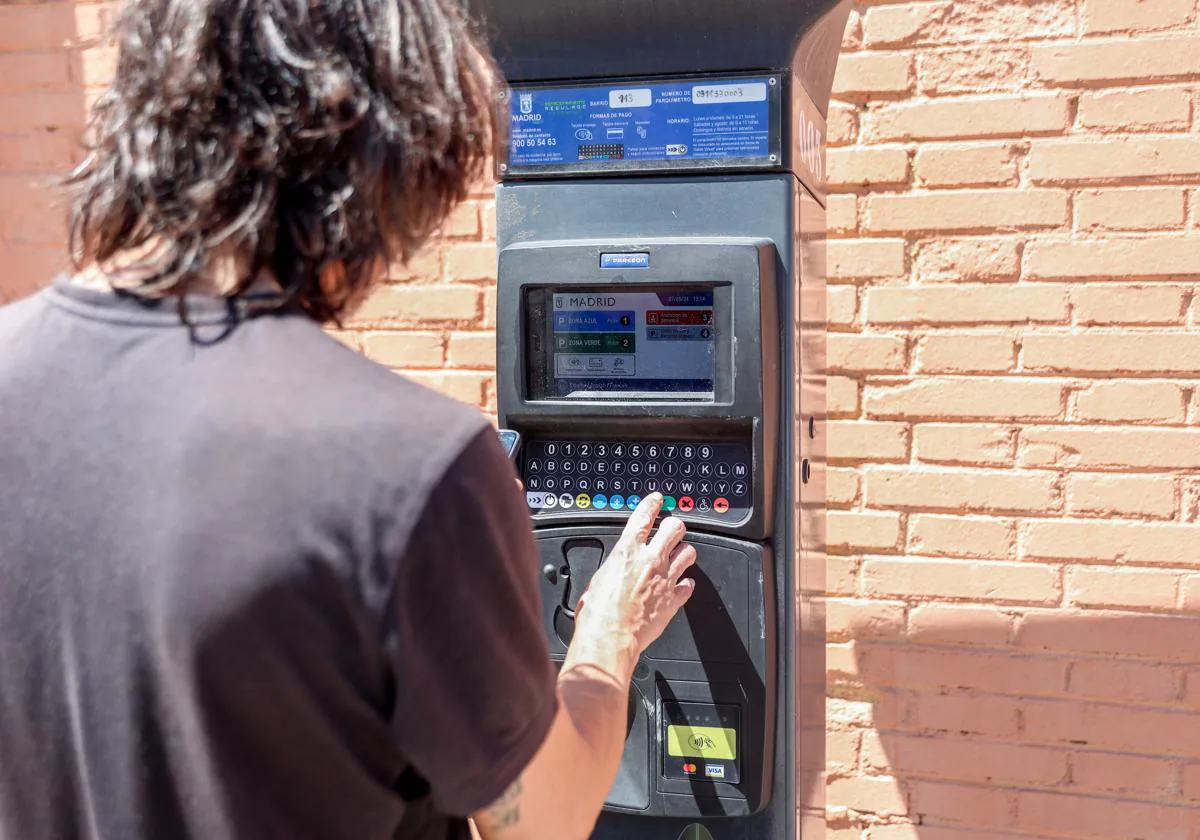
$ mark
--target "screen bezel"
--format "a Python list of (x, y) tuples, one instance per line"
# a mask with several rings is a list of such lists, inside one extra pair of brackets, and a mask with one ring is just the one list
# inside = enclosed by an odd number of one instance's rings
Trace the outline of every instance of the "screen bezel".
[[(733, 285), (726, 281), (699, 281), (651, 281), (609, 285), (594, 282), (528, 285), (523, 288), (522, 311), (525, 336), (525, 400), (531, 403), (558, 403), (572, 405), (587, 403), (615, 404), (680, 403), (707, 405), (731, 402), (734, 392)], [(588, 392), (579, 396), (562, 396), (557, 394), (552, 335), (553, 308), (550, 299), (555, 293), (566, 291), (573, 293), (588, 292), (623, 294), (693, 290), (711, 291), (713, 295), (713, 326), (716, 333), (712, 344), (713, 387), (711, 392), (636, 391)]]
[[(577, 81), (524, 84), (505, 90), (499, 98), (498, 117), (504, 129), (505, 143), (498, 144), (496, 169), (499, 180), (534, 179), (541, 177), (569, 175), (594, 175), (657, 172), (708, 172), (760, 170), (769, 171), (785, 169), (783, 146), (783, 111), (782, 106), (783, 74), (764, 71), (663, 77), (606, 79), (603, 83)], [(763, 157), (707, 158), (677, 160), (591, 161), (547, 165), (517, 166), (512, 163), (510, 123), (512, 100), (521, 93), (551, 90), (595, 90), (628, 84), (649, 85), (666, 84), (734, 82), (755, 79), (768, 79), (768, 154)]]

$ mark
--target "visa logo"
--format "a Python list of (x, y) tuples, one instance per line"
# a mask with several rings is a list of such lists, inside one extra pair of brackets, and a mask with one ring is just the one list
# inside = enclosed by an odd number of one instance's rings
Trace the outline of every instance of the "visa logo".
[(725, 779), (725, 768), (723, 765), (707, 764), (705, 766), (705, 774), (708, 778), (719, 779)]

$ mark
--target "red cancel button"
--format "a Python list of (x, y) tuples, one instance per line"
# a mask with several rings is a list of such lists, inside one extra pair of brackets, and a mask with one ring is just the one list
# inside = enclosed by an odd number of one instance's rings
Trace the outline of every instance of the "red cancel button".
[(713, 506), (715, 513), (720, 514), (726, 514), (730, 509), (730, 502), (724, 498), (719, 498), (714, 501)]

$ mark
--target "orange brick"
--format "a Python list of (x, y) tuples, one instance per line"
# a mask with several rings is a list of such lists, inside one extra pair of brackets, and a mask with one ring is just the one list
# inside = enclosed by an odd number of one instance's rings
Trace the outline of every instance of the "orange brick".
[(1189, 710), (1149, 710), (1128, 706), (1058, 701), (1030, 701), (1025, 708), (1026, 737), (1030, 742), (1049, 743), (1085, 743), (1091, 746), (1127, 750), (1132, 753), (1195, 756), (1200, 754), (1200, 732), (1191, 724), (1195, 714)]
[(367, 334), (362, 337), (364, 352), (367, 357), (390, 368), (403, 369), (442, 368), (445, 356), (443, 335), (436, 333), (402, 332), (404, 333), (375, 333)]
[(495, 241), (497, 228), (496, 223), (496, 204), (494, 200), (483, 201), (480, 206), (481, 226), (482, 234), (485, 241)]
[[(483, 317), (482, 326), (489, 328), (493, 328), (497, 327), (496, 288), (489, 288), (484, 290), (483, 295)], [(512, 324), (510, 328), (517, 329), (517, 324)]]
[(858, 298), (858, 289), (853, 286), (828, 286), (827, 291), (827, 313), (829, 325), (845, 327), (853, 325), (856, 321)]
[(1129, 607), (1155, 609), (1173, 609), (1176, 605), (1178, 574), (1154, 570), (1116, 569), (1108, 567), (1075, 567), (1067, 571), (1067, 598), (1072, 605), (1084, 607)]
[[(479, 238), (481, 230), (479, 206), (477, 202), (467, 201), (457, 206), (451, 213), (444, 224), (440, 233), (441, 237), (458, 238)], [(495, 251), (494, 246), (489, 246), (494, 259)]]
[(859, 488), (859, 475), (856, 469), (848, 468), (828, 467), (826, 471), (826, 499), (828, 504), (832, 506), (847, 507), (852, 506), (858, 498)]
[(7, 4), (0, 8), (0, 52), (47, 52), (61, 49), (74, 39), (76, 28), (72, 5), (64, 2), (39, 4)]
[(389, 281), (404, 281), (416, 279), (433, 280), (440, 278), (442, 272), (443, 258), (442, 249), (435, 243), (427, 246), (410, 258), (406, 264), (397, 264), (392, 266), (389, 272)]
[(827, 409), (831, 418), (847, 418), (857, 416), (859, 412), (859, 381), (850, 378), (837, 376), (830, 376), (827, 380)]
[(44, 132), (44, 133), (9, 136), (0, 136), (0, 172), (33, 172), (54, 170), (65, 173), (72, 164), (73, 146), (68, 137), (63, 134)]
[(1146, 422), (1183, 423), (1185, 419), (1185, 393), (1182, 387), (1171, 383), (1147, 381), (1111, 381), (1092, 385), (1077, 395), (1077, 415), (1079, 419), (1103, 422)]
[(914, 261), (917, 275), (927, 282), (967, 280), (988, 281), (1015, 280), (1020, 274), (1018, 243), (1012, 239), (990, 238), (972, 238), (966, 239), (938, 238), (921, 243), (915, 251)]
[(1046, 472), (967, 469), (946, 469), (878, 467), (867, 470), (865, 496), (869, 507), (957, 512), (1051, 512), (1061, 508), (1061, 494), (1055, 474)]
[(424, 323), (469, 322), (478, 319), (480, 307), (480, 292), (477, 288), (440, 285), (418, 286), (384, 286), (376, 289), (354, 315), (354, 322), (359, 325), (378, 322)]
[(864, 562), (862, 572), (863, 592), (869, 596), (898, 598), (917, 597), (951, 598), (985, 602), (1024, 604), (1056, 604), (1061, 596), (1057, 570), (1041, 565), (986, 562), (976, 563), (958, 560), (871, 559)]
[(843, 464), (869, 462), (903, 462), (908, 460), (908, 427), (905, 423), (856, 421), (831, 421), (828, 425), (829, 462)]
[(484, 333), (451, 333), (448, 349), (448, 365), (453, 368), (460, 368), (494, 370), (496, 365), (497, 339), (495, 333), (488, 332)]
[(1174, 668), (1156, 663), (1139, 663), (1115, 660), (1112, 656), (1103, 656), (1093, 659), (1085, 659), (1072, 664), (1069, 676), (1069, 689), (1072, 695), (1103, 700), (1161, 704), (1173, 702), (1179, 694), (1180, 677)]
[(1189, 575), (1183, 578), (1181, 585), (1181, 589), (1180, 604), (1182, 609), (1188, 612), (1200, 612), (1200, 576)]
[(958, 738), (938, 738), (892, 735), (887, 738), (887, 760), (892, 767), (903, 768), (907, 777), (951, 779), (999, 785), (1050, 786), (1061, 782), (1067, 775), (1067, 753), (1061, 749), (1039, 748), (1017, 744), (998, 744)]
[(865, 301), (866, 318), (869, 323), (886, 324), (928, 324), (941, 325), (1051, 323), (1067, 323), (1069, 310), (1067, 286), (953, 285), (948, 284), (911, 287), (885, 286), (868, 289)]
[(825, 745), (827, 766), (830, 771), (835, 773), (839, 771), (845, 772), (854, 768), (858, 762), (858, 747), (861, 736), (859, 732), (827, 732), (825, 736)]
[(906, 343), (902, 337), (882, 335), (830, 333), (828, 337), (828, 367), (830, 372), (893, 372), (902, 371), (907, 367), (906, 352)]
[(1151, 230), (1181, 227), (1185, 222), (1186, 192), (1177, 188), (1140, 188), (1134, 189), (1084, 190), (1075, 195), (1076, 226), (1082, 231), (1133, 230)]
[(61, 249), (49, 249), (43, 246), (30, 246), (9, 244), (4, 247), (4, 273), (3, 290), (10, 301), (19, 299), (49, 284), (55, 275), (67, 268), (66, 258)]
[(1149, 334), (1139, 333), (1108, 333), (1090, 332), (1081, 334), (1029, 335), (1024, 340), (1022, 359), (1026, 370), (1043, 372), (1100, 373), (1107, 374), (1123, 372), (1194, 375), (1200, 367), (1200, 333)]
[(827, 795), (831, 801), (853, 810), (867, 812), (878, 815), (902, 815), (907, 813), (906, 802), (898, 781), (890, 778), (857, 776), (829, 781)]
[(1031, 559), (1141, 563), (1177, 567), (1200, 566), (1200, 525), (1059, 520), (1026, 522), (1023, 527), (1022, 546), (1024, 556)]
[(839, 641), (877, 637), (897, 639), (903, 636), (905, 620), (905, 607), (903, 603), (895, 602), (871, 601), (835, 598), (827, 600), (827, 635), (831, 641)]
[(1117, 89), (1084, 92), (1079, 99), (1079, 122), (1082, 128), (1102, 131), (1152, 131), (1185, 130), (1190, 124), (1192, 109), (1190, 92), (1183, 88), (1155, 87), (1136, 90)]
[(1118, 183), (1132, 179), (1140, 180), (1193, 178), (1200, 175), (1200, 139), (1192, 137), (1153, 136), (1055, 141), (1034, 141), (1029, 158), (1029, 175), (1035, 184)]
[(868, 416), (879, 419), (955, 418), (988, 420), (1051, 419), (1062, 417), (1063, 387), (1055, 382), (1014, 379), (971, 379), (925, 377), (906, 385), (868, 387), (865, 399), (865, 409)]
[(1085, 0), (1082, 7), (1081, 23), (1084, 35), (1120, 32), (1132, 32), (1168, 29), (1184, 24), (1193, 19), (1195, 8), (1195, 0)]
[[(919, 730), (931, 732), (947, 732), (1004, 737), (1014, 736), (1017, 732), (1018, 703), (1012, 699), (985, 695), (960, 693), (948, 694), (923, 694), (916, 695), (911, 704), (913, 726)], [(945, 605), (936, 605), (940, 609), (947, 610), (969, 609)], [(922, 609), (931, 608), (935, 605), (928, 605)]]
[(875, 142), (892, 141), (1021, 137), (1063, 133), (1069, 125), (1069, 99), (1057, 95), (1034, 94), (1018, 96), (977, 97), (956, 97), (882, 106), (867, 113), (864, 125), (864, 136)]
[[(1086, 612), (1051, 611), (1047, 612), (1032, 612), (1025, 616), (1018, 629), (1018, 644), (1025, 648), (1066, 653), (1092, 653), (1109, 657), (1138, 657), (1158, 662), (1194, 662), (1200, 641), (1200, 623), (1190, 616), (1126, 614), (1119, 621), (1094, 619)], [(1115, 744), (1121, 746), (1137, 746), (1134, 733), (1125, 733), (1122, 737), (1134, 740)], [(1196, 742), (1200, 745), (1200, 733), (1195, 733)]]
[(1001, 647), (1008, 645), (1013, 634), (1014, 618), (997, 608), (979, 605), (968, 605), (922, 604), (912, 611), (909, 622), (909, 639), (915, 643), (924, 644), (968, 644)]
[(496, 246), (491, 243), (473, 244), (457, 243), (448, 250), (446, 273), (449, 278), (455, 282), (470, 281), (494, 281), (497, 269), (497, 255)]
[(1017, 150), (1010, 145), (996, 144), (928, 144), (919, 149), (915, 159), (915, 172), (918, 184), (930, 187), (964, 187), (998, 185), (1011, 186), (1017, 183)]
[(952, 649), (927, 649), (912, 645), (901, 646), (876, 646), (865, 648), (857, 654), (859, 671), (872, 686), (885, 687), (895, 686), (909, 691), (921, 688), (966, 690), (1018, 696), (1057, 695), (1066, 689), (1067, 660), (1062, 658), (1031, 657), (1025, 652), (1014, 654), (979, 651), (956, 651)]
[(857, 231), (857, 197), (853, 195), (840, 194), (832, 194), (827, 197), (827, 225), (830, 233), (852, 233)]
[(924, 373), (1004, 373), (1014, 368), (1016, 358), (1014, 341), (1011, 335), (978, 333), (951, 334), (939, 333), (925, 336), (917, 344), (917, 371)]
[(0, 53), (0, 92), (27, 91), (35, 89), (62, 89), (69, 85), (68, 62), (66, 53), (57, 52)]
[(905, 241), (896, 239), (831, 240), (827, 247), (828, 273), (830, 279), (852, 280), (901, 276), (905, 274)]
[(828, 143), (831, 148), (853, 144), (858, 136), (859, 126), (858, 110), (854, 106), (842, 103), (833, 102), (830, 106), (827, 122)]
[(1030, 60), (1030, 50), (997, 48), (981, 50), (974, 46), (966, 49), (952, 50), (924, 51), (918, 52), (918, 88), (923, 93), (938, 95), (1003, 91), (1014, 92), (1022, 90), (1028, 83)]
[(843, 553), (868, 550), (883, 551), (895, 549), (900, 542), (901, 526), (901, 516), (895, 513), (874, 511), (829, 511), (827, 515), (827, 541), (829, 550)]
[(1135, 476), (1092, 474), (1076, 474), (1068, 480), (1067, 511), (1073, 514), (1111, 516), (1127, 516), (1169, 519), (1174, 516), (1177, 506), (1174, 476)]
[(1029, 428), (1021, 431), (1018, 453), (1019, 463), (1023, 466), (1095, 469), (1200, 469), (1200, 429), (1090, 429), (1068, 428)]
[(1163, 840), (1184, 840), (1194, 821), (1194, 813), (1185, 808), (1153, 803), (1143, 803), (1102, 798), (1028, 791), (1018, 793), (1018, 819), (1023, 831), (1088, 840), (1103, 838), (1159, 838)]
[(485, 386), (490, 377), (484, 374), (474, 373), (443, 373), (438, 374), (428, 373), (419, 373), (407, 374), (414, 380), (447, 396), (472, 406), (483, 407), (486, 401)]
[(904, 147), (875, 146), (866, 147), (835, 148), (828, 152), (827, 160), (829, 188), (835, 191), (902, 186), (908, 182), (909, 154)]
[(68, 90), (44, 90), (46, 91), (9, 93), (0, 94), (0, 133), (10, 133), (46, 129), (81, 129), (85, 121), (85, 106), (82, 98), (78, 93)]
[(1130, 325), (1160, 325), (1183, 324), (1186, 314), (1189, 289), (1176, 286), (1105, 286), (1085, 285), (1071, 289), (1071, 297), (1076, 321), (1083, 326)]
[(864, 44), (870, 47), (896, 47), (917, 43), (928, 37), (928, 33), (950, 14), (953, 5), (948, 2), (937, 3), (903, 4), (871, 7), (867, 9), (863, 22)]
[(70, 71), (72, 83), (85, 88), (102, 88), (108, 86), (116, 75), (119, 57), (119, 51), (114, 47), (95, 47), (73, 52)]
[(928, 423), (917, 425), (914, 429), (914, 449), (917, 460), (927, 463), (963, 466), (1006, 466), (1014, 464), (1016, 441), (1016, 431), (1010, 427), (977, 425)]
[(1083, 83), (1109, 81), (1186, 79), (1200, 73), (1200, 51), (1196, 51), (1194, 38), (1188, 37), (1145, 38), (1096, 41), (1090, 40), (1078, 43), (1045, 45), (1033, 48), (1033, 70), (1043, 82), (1074, 86)]
[[(1003, 789), (988, 787), (974, 787), (919, 781), (912, 785), (912, 812), (927, 821), (960, 823), (969, 826), (973, 829), (1003, 827), (1010, 824), (1010, 794)], [(967, 840), (962, 833), (949, 835), (956, 840)], [(925, 831), (922, 826), (921, 840), (926, 840)]]
[(922, 514), (913, 516), (910, 520), (909, 548), (912, 553), (937, 557), (975, 558), (982, 559), (1014, 559), (1015, 529), (1012, 521), (990, 518)]
[(914, 77), (912, 54), (897, 52), (864, 52), (843, 54), (839, 60), (833, 86), (833, 95), (840, 98), (903, 94), (912, 89)]
[(56, 207), (45, 207), (37, 206), (29, 208), (24, 212), (9, 212), (0, 214), (0, 235), (11, 244), (52, 247), (60, 246), (66, 237), (67, 221), (64, 214)]
[(1081, 788), (1117, 793), (1152, 794), (1165, 799), (1171, 796), (1176, 765), (1165, 760), (1096, 752), (1084, 752), (1072, 757), (1072, 778), (1074, 783)]
[(858, 562), (857, 558), (832, 555), (827, 558), (826, 567), (826, 592), (831, 595), (853, 596), (857, 589), (857, 582)]
[(868, 198), (864, 229), (879, 233), (891, 233), (933, 231), (943, 233), (980, 231), (989, 232), (1061, 227), (1069, 219), (1067, 193), (1045, 189), (1009, 190), (963, 190), (895, 195), (876, 195)]

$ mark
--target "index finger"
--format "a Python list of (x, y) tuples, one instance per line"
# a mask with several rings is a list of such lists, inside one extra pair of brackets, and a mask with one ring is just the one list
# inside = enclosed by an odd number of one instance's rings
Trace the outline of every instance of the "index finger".
[(635, 540), (637, 544), (641, 545), (648, 542), (652, 528), (661, 510), (664, 500), (662, 494), (654, 492), (644, 498), (631, 515), (623, 531), (622, 538)]

